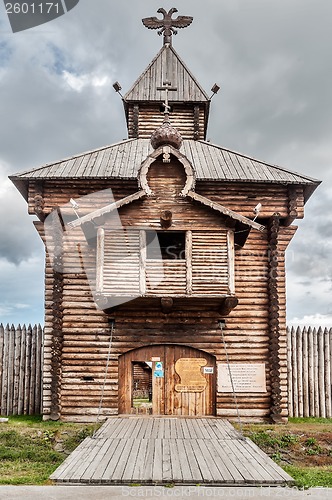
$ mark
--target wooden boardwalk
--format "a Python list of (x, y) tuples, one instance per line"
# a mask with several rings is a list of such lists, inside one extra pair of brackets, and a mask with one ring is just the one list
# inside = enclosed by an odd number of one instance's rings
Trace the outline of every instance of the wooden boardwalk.
[(241, 436), (228, 421), (216, 418), (135, 417), (113, 417), (107, 420), (92, 438), (86, 438), (78, 447), (52, 475), (51, 479), (56, 483), (95, 484), (202, 484), (229, 485), (233, 484), (268, 485), (284, 484), (292, 482), (292, 478), (287, 474), (250, 440)]

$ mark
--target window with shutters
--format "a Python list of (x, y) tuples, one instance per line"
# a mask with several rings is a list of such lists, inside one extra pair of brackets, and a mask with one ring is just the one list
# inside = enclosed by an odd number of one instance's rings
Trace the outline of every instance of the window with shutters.
[(218, 297), (235, 293), (234, 286), (234, 254), (233, 231), (226, 229), (222, 229), (218, 231), (157, 231), (133, 229), (125, 230), (105, 230), (101, 229), (98, 234), (97, 255), (97, 273), (96, 288), (99, 293), (108, 296), (116, 295), (147, 296)]

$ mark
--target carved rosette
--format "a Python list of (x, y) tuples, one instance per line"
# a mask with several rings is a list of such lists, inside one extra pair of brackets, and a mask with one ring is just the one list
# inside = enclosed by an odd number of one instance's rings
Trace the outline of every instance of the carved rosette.
[(178, 150), (181, 148), (182, 142), (182, 137), (178, 130), (172, 126), (168, 118), (165, 119), (162, 125), (154, 131), (151, 137), (151, 145), (155, 150), (161, 146), (167, 146), (165, 145), (172, 146)]
[(269, 327), (270, 343), (269, 347), (270, 355), (271, 396), (272, 400), (271, 413), (271, 417), (273, 421), (278, 422), (281, 420), (281, 403), (282, 399), (281, 392), (281, 372), (279, 348), (280, 340), (279, 302), (278, 287), (279, 264), (278, 259), (278, 236), (280, 224), (279, 219), (279, 214), (275, 214), (269, 221), (268, 230), (269, 245), (268, 247), (269, 269), (269, 280), (268, 284), (269, 302)]

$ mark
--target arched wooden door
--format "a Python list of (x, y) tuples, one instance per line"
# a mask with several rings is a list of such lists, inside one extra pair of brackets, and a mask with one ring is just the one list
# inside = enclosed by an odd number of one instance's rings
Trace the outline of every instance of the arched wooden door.
[(132, 400), (134, 386), (133, 373), (133, 366), (135, 362), (145, 362), (152, 368), (152, 415), (183, 415), (194, 416), (215, 415), (216, 367), (215, 357), (205, 352), (187, 346), (173, 345), (157, 345), (143, 347), (130, 351), (119, 357), (119, 414), (131, 414), (133, 404)]

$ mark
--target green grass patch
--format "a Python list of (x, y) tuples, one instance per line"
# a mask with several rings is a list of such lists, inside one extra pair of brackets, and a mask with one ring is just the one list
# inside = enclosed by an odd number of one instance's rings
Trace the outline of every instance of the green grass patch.
[(65, 440), (65, 445), (66, 449), (68, 452), (72, 452), (86, 437), (92, 436), (93, 433), (95, 429), (95, 427), (90, 426), (86, 426), (81, 429), (77, 432), (73, 434), (68, 436)]
[(152, 408), (152, 402), (148, 400), (150, 399), (144, 398), (137, 398), (133, 399), (133, 407), (135, 408), (139, 408), (143, 405), (151, 405)]
[(25, 415), (21, 416), (9, 416), (9, 423), (13, 424), (22, 425), (27, 425), (40, 424), (42, 421), (42, 416), (38, 415), (34, 416), (30, 416)]
[(29, 416), (9, 417), (9, 422), (0, 425), (0, 484), (46, 484), (50, 475), (63, 461), (85, 438), (93, 433), (95, 426), (91, 425), (47, 421), (43, 421), (41, 416), (33, 417)]
[(294, 417), (290, 418), (289, 419), (289, 423), (293, 423), (297, 424), (298, 423), (303, 424), (301, 423), (314, 424), (332, 424), (332, 418), (326, 418), (306, 417), (300, 418)]
[(54, 450), (51, 441), (44, 439), (43, 432), (39, 437), (37, 434), (33, 436), (23, 435), (14, 430), (8, 430), (4, 432), (0, 432), (0, 484), (40, 484), (46, 481), (51, 473), (59, 466), (64, 459), (65, 455)]
[(262, 430), (257, 432), (253, 432), (248, 436), (260, 447), (266, 447), (277, 448), (282, 449), (287, 448), (299, 442), (299, 436), (295, 435), (289, 433), (278, 435), (271, 433), (267, 431)]
[(0, 466), (0, 485), (44, 485), (49, 482), (48, 478), (61, 463), (61, 462), (52, 465), (43, 463), (39, 463), (16, 461), (2, 463)]
[(332, 419), (318, 418), (292, 418), (287, 425), (253, 424), (248, 424), (244, 426), (245, 435), (251, 439), (287, 472), (290, 476), (294, 478), (296, 486), (300, 488), (321, 487), (327, 487), (332, 488)]
[(327, 487), (332, 488), (332, 467), (325, 467), (304, 468), (296, 467), (291, 465), (283, 466), (283, 468), (295, 481), (295, 485), (299, 488), (323, 487)]

